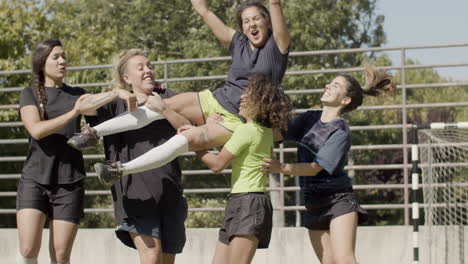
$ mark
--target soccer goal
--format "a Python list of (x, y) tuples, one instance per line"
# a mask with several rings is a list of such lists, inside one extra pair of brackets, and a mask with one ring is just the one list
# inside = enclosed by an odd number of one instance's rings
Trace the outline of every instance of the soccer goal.
[[(468, 259), (468, 148), (468, 122), (451, 124), (439, 123), (415, 126), (412, 133), (416, 143), (412, 146), (413, 169), (412, 174), (413, 186), (413, 222), (414, 228), (413, 238), (414, 254), (413, 263), (444, 264), (467, 263)], [(419, 228), (419, 207), (424, 207), (424, 226)], [(422, 184), (422, 206), (419, 206), (418, 186), (420, 181)], [(419, 172), (421, 172), (421, 181), (419, 179)]]

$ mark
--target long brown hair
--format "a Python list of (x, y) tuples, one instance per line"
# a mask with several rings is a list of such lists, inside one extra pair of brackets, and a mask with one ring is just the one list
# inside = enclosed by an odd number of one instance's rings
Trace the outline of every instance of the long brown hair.
[(271, 77), (261, 74), (256, 74), (249, 77), (249, 83), (245, 93), (245, 111), (250, 118), (266, 127), (273, 128), (287, 129), (287, 123), (291, 116), (292, 106), (289, 97), (285, 94), (283, 89), (273, 83)]
[(46, 102), (47, 104), (47, 99), (44, 86), (45, 82), (44, 66), (47, 59), (50, 53), (54, 47), (58, 46), (63, 47), (61, 42), (56, 39), (48, 39), (38, 43), (33, 53), (32, 60), (32, 81), (31, 86), (35, 88), (37, 95), (39, 103), (39, 111), (41, 120), (44, 120), (46, 118), (45, 107)]
[(243, 3), (239, 6), (236, 17), (237, 17), (237, 22), (241, 32), (243, 31), (242, 24), (243, 26), (242, 16), (242, 12), (246, 9), (250, 7), (257, 7), (262, 15), (266, 21), (268, 25), (271, 25), (271, 19), (269, 11), (261, 2), (255, 1), (248, 1), (245, 3)]
[(343, 109), (342, 113), (350, 112), (354, 110), (361, 105), (362, 105), (364, 96), (382, 96), (386, 95), (391, 94), (396, 90), (396, 85), (393, 80), (393, 76), (382, 70), (377, 69), (374, 65), (364, 65), (365, 77), (365, 84), (363, 88), (356, 79), (349, 75), (344, 74), (340, 74), (339, 76), (345, 78), (348, 83), (347, 90), (347, 96), (351, 98), (351, 102)]

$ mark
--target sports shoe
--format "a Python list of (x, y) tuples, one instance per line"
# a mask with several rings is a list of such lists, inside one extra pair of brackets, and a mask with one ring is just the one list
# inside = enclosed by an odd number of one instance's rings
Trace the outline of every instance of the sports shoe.
[(67, 144), (80, 151), (96, 147), (98, 143), (99, 139), (99, 137), (96, 132), (96, 130), (92, 128), (87, 125), (85, 125), (82, 130), (81, 133), (79, 133), (70, 138), (67, 142)]
[(108, 164), (99, 163), (95, 163), (94, 166), (96, 172), (98, 177), (101, 182), (102, 183), (107, 186), (111, 186), (120, 179), (123, 175), (122, 166), (120, 162), (119, 161), (114, 163), (108, 162)]

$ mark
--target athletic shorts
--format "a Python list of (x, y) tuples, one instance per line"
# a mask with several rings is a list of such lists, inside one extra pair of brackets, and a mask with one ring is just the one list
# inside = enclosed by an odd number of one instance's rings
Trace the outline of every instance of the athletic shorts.
[(17, 193), (16, 206), (17, 211), (23, 209), (35, 209), (39, 210), (48, 216), (49, 219), (66, 221), (79, 224), (80, 219), (84, 216), (84, 192), (83, 181), (69, 184), (47, 185), (40, 184), (34, 181), (21, 179), (19, 181)]
[(352, 189), (341, 192), (322, 194), (318, 194), (313, 197), (309, 196), (305, 198), (306, 211), (304, 217), (304, 226), (309, 229), (314, 230), (329, 230), (331, 221), (335, 218), (355, 211), (358, 213), (358, 223), (361, 224), (367, 220), (367, 211), (360, 206)]
[(205, 120), (211, 115), (215, 113), (221, 115), (224, 121), (219, 123), (221, 125), (233, 133), (237, 126), (243, 123), (241, 119), (237, 116), (231, 113), (221, 106), (215, 98), (210, 90), (204, 90), (198, 93), (199, 101)]
[(115, 232), (117, 237), (127, 246), (133, 248), (137, 248), (130, 236), (129, 232), (155, 237), (161, 239), (162, 251), (167, 254), (177, 254), (182, 252), (186, 241), (185, 228), (184, 224), (187, 214), (188, 206), (186, 200), (182, 197), (175, 206), (165, 210), (164, 212), (158, 208), (154, 208), (156, 214), (145, 216), (130, 216), (127, 218), (117, 227)]
[(224, 220), (221, 228), (219, 232), (219, 241), (224, 244), (229, 245), (232, 239), (237, 235), (254, 235), (259, 241), (258, 248), (268, 248), (272, 231), (272, 217), (273, 211), (271, 202), (267, 195), (263, 193), (240, 193), (238, 194), (231, 194), (226, 206)]

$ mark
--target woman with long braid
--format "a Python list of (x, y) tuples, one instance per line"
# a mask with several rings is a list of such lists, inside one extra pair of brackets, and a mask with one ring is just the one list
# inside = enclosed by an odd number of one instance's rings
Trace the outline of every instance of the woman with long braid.
[(32, 60), (32, 84), (21, 92), (20, 101), (20, 117), (26, 129), (30, 133), (29, 150), (18, 186), (16, 206), (17, 210), (17, 226), (19, 238), (19, 251), (17, 257), (17, 264), (36, 264), (41, 244), (42, 232), (47, 218), (50, 218), (50, 240), (49, 247), (51, 263), (69, 263), (72, 247), (83, 212), (83, 204), (84, 192), (83, 183), (85, 175), (84, 163), (82, 153), (72, 148), (66, 144), (67, 140), (79, 131), (81, 116), (93, 112), (98, 107), (119, 97), (127, 101), (129, 109), (136, 109), (136, 98), (127, 91), (119, 89), (94, 95), (86, 94), (84, 90), (78, 87), (71, 87), (63, 82), (66, 72), (67, 63), (64, 48), (59, 40), (49, 39), (39, 43), (34, 50)]

